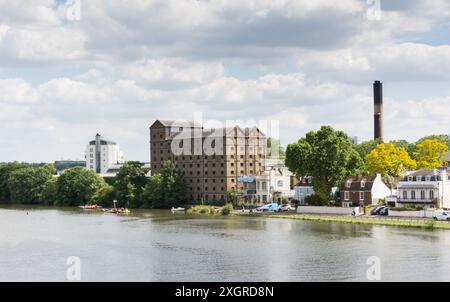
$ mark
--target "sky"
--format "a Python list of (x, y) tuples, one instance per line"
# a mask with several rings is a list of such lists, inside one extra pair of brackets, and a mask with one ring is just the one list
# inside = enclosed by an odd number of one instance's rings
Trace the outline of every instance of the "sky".
[(337, 1), (323, 0), (129, 0), (125, 1), (71, 0), (12, 1), (0, 0), (0, 161), (52, 162), (63, 159), (84, 159), (85, 146), (98, 133), (119, 144), (127, 160), (149, 161), (149, 126), (157, 119), (176, 119), (191, 120), (201, 112), (203, 120), (278, 121), (281, 142), (285, 145), (324, 125), (330, 125), (362, 140), (373, 138), (373, 108), (372, 85), (376, 79), (384, 84), (385, 139), (389, 140), (406, 139), (413, 142), (424, 135), (450, 133), (450, 0), (341, 0)]

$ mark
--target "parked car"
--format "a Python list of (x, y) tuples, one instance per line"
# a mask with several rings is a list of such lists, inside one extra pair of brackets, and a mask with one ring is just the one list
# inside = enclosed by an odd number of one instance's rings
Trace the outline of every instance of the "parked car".
[(378, 215), (383, 216), (387, 216), (389, 212), (389, 211), (388, 207), (384, 207), (382, 208), (378, 211)]
[(275, 211), (276, 212), (280, 212), (291, 211), (295, 209), (289, 204), (281, 204), (283, 205), (279, 205)]
[(278, 206), (278, 204), (276, 203), (270, 203), (256, 209), (258, 211), (266, 212), (267, 211), (273, 211), (277, 210)]
[(379, 212), (384, 208), (386, 208), (386, 206), (377, 206), (377, 207), (371, 210), (370, 214), (373, 215), (379, 215)]
[(450, 211), (438, 210), (433, 213), (433, 217), (435, 220), (446, 221), (450, 221)]

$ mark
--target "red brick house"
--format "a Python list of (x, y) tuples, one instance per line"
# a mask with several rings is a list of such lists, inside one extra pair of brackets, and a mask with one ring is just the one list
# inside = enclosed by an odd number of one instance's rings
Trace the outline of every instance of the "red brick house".
[(373, 176), (365, 176), (361, 175), (349, 177), (342, 182), (340, 186), (340, 198), (341, 206), (344, 207), (358, 206), (374, 204), (378, 204), (379, 200), (391, 195), (391, 191), (388, 187), (382, 180), (380, 174), (377, 174)]

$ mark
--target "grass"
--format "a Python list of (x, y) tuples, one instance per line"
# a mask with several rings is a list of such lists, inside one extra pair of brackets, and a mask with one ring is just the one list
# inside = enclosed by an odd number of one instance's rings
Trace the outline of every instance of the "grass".
[(267, 217), (275, 218), (290, 219), (311, 221), (328, 222), (332, 222), (351, 223), (355, 224), (376, 225), (394, 226), (403, 227), (409, 227), (429, 229), (450, 229), (450, 224), (441, 222), (435, 221), (431, 219), (423, 220), (390, 219), (376, 218), (366, 218), (342, 216), (333, 216), (311, 215), (271, 215)]

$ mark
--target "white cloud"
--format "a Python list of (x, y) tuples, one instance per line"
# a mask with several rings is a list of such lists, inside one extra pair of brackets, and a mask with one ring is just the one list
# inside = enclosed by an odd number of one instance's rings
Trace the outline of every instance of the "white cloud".
[[(413, 139), (430, 132), (448, 132), (449, 90), (438, 93), (430, 90), (431, 97), (408, 97), (406, 101), (396, 97), (407, 92), (394, 89), (397, 82), (410, 82), (424, 85), (428, 82), (448, 82), (450, 71), (450, 46), (439, 25), (448, 23), (449, 2), (442, 0), (420, 1), (382, 1), (382, 20), (372, 21), (366, 19), (366, 2), (357, 0), (330, 1), (282, 0), (226, 1), (220, 0), (82, 1), (81, 21), (68, 21), (64, 4), (48, 0), (10, 3), (0, 0), (0, 114), (0, 136), (11, 144), (0, 146), (0, 160), (53, 160), (61, 158), (82, 158), (85, 143), (98, 132), (119, 143), (130, 159), (148, 160), (148, 126), (157, 118), (193, 118), (193, 112), (202, 111), (206, 119), (280, 120), (281, 134), (284, 144), (294, 140), (309, 130), (328, 124), (367, 139), (372, 136), (372, 80), (378, 79), (390, 84), (392, 90), (386, 92), (386, 130), (388, 137)], [(22, 147), (24, 141), (37, 141), (31, 153)], [(422, 40), (428, 33), (433, 43)]]

